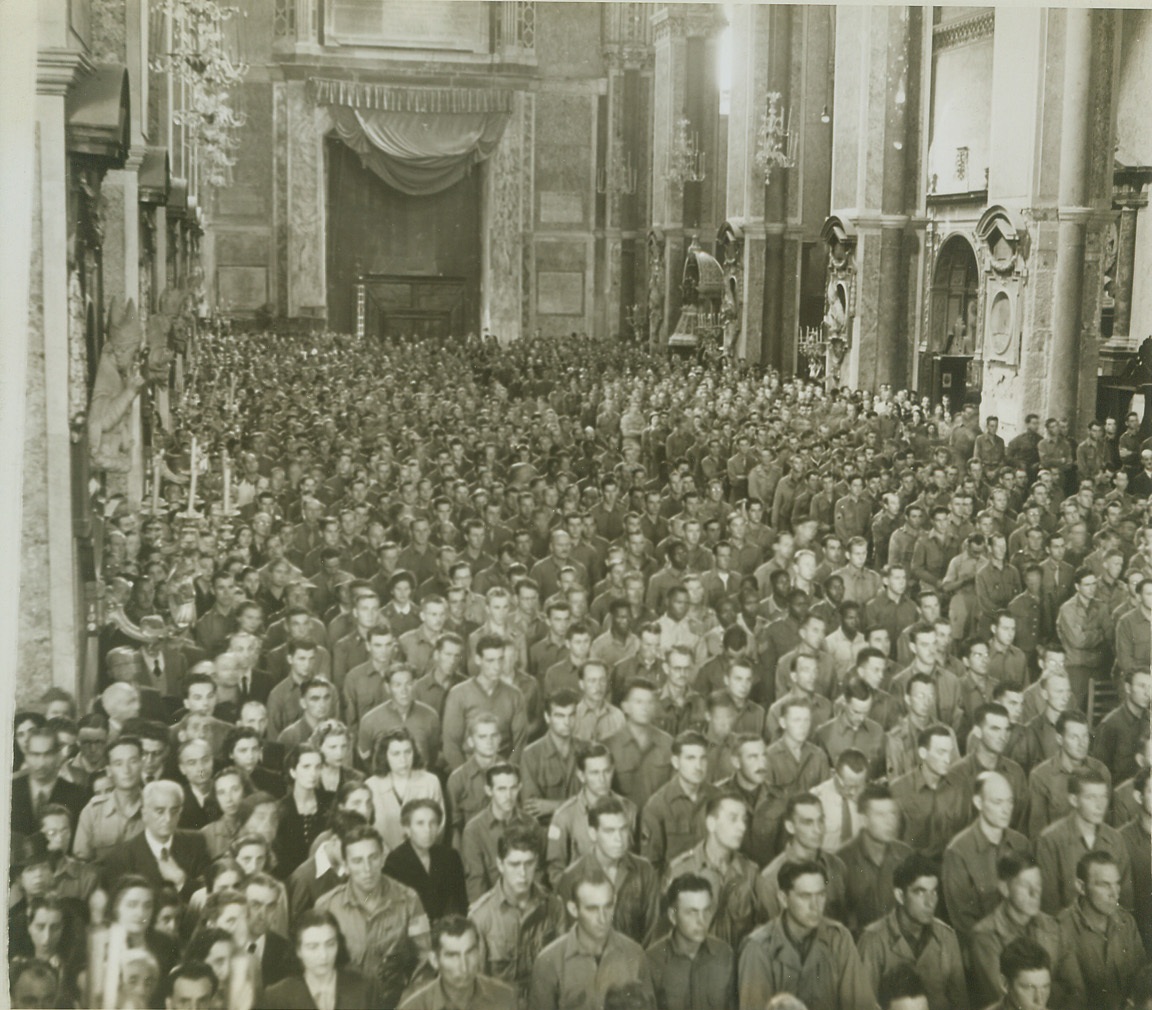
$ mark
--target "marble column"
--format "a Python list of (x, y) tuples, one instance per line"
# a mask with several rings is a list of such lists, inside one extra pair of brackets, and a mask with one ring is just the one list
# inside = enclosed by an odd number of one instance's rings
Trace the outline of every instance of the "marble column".
[[(652, 15), (655, 44), (652, 155), (652, 225), (664, 233), (665, 308), (662, 344), (673, 331), (680, 312), (680, 284), (688, 241), (685, 225), (685, 186), (668, 179), (667, 172), (679, 122), (694, 107), (697, 111), (695, 119), (690, 119), (690, 130), (696, 134), (710, 168), (716, 165), (716, 146), (719, 136), (719, 94), (714, 72), (693, 75), (689, 57), (689, 39), (703, 39), (703, 67), (715, 68), (717, 34), (725, 23), (722, 11), (716, 6), (698, 3), (664, 4)], [(687, 183), (699, 187), (698, 219), (691, 233), (701, 235), (703, 247), (710, 248), (720, 222), (713, 220), (721, 209), (717, 207), (715, 171), (710, 171), (702, 183)]]
[(526, 144), (532, 133), (525, 129), (526, 118), (535, 114), (531, 96), (524, 92), (515, 92), (512, 113), (500, 141), (484, 169), (482, 193), (482, 298), (481, 326), (503, 342), (517, 340), (523, 331), (526, 290), (524, 272), (524, 249), (531, 219), (532, 155)]
[[(1060, 129), (1059, 220), (1056, 255), (1057, 260), (1054, 290), (1051, 356), (1056, 363), (1076, 361), (1081, 341), (1081, 314), (1084, 284), (1085, 241), (1091, 210), (1087, 205), (1087, 141), (1093, 34), (1090, 11), (1083, 9), (1070, 9), (1065, 12), (1066, 21), (1063, 78), (1063, 105)], [(1079, 371), (1071, 367), (1056, 367), (1049, 370), (1048, 411), (1057, 416), (1073, 416), (1077, 400)]]
[(909, 340), (906, 305), (909, 272), (903, 237), (909, 223), (906, 202), (907, 95), (915, 69), (910, 66), (910, 13), (907, 8), (849, 7), (836, 11), (836, 76), (831, 207), (844, 209), (859, 233), (856, 255), (858, 294), (849, 356), (843, 365), (844, 382), (872, 389), (882, 382), (903, 386), (908, 380)]
[[(785, 326), (785, 319), (794, 314), (785, 310), (785, 277), (790, 265), (785, 234), (788, 215), (788, 190), (791, 180), (789, 170), (774, 169), (766, 180), (766, 191), (763, 196), (765, 239), (763, 283), (763, 326), (760, 361), (779, 369), (785, 368), (786, 362), (794, 364), (795, 331)], [(768, 52), (767, 91), (781, 94), (781, 105), (786, 111), (792, 107), (791, 67), (790, 62), (791, 49), (792, 9), (789, 5), (772, 5), (764, 8), (763, 15), (767, 18)], [(766, 97), (753, 95), (752, 118), (757, 130), (761, 116), (766, 109)], [(790, 123), (791, 129), (799, 129), (798, 123)]]
[[(135, 300), (142, 326), (146, 323), (150, 307), (142, 303), (140, 277), (140, 216), (138, 174), (144, 155), (143, 148), (132, 148), (122, 169), (110, 171), (105, 175), (101, 189), (104, 227), (103, 241), (101, 246), (105, 304), (114, 296)], [(144, 480), (141, 399), (137, 397), (131, 409), (133, 444), (130, 457), (130, 469), (126, 476), (125, 490), (129, 504), (138, 508), (143, 492)]]
[(327, 297), (326, 284), (325, 190), (322, 147), (324, 130), (320, 126), (325, 113), (306, 97), (304, 81), (290, 81), (284, 83), (285, 151), (284, 178), (286, 193), (287, 314), (292, 317), (324, 317)]

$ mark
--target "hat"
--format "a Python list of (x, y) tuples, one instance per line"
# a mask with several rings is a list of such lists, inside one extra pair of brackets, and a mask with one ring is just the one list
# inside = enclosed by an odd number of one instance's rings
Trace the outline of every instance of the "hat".
[(162, 615), (146, 615), (140, 619), (139, 629), (150, 638), (162, 638), (167, 636), (167, 626)]
[(109, 651), (106, 657), (107, 667), (112, 680), (118, 682), (131, 682), (144, 673), (143, 659), (135, 649), (127, 646), (120, 646)]

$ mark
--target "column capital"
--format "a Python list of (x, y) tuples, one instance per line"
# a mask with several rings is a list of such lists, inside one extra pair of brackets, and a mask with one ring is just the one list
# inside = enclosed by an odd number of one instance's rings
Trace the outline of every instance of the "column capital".
[(679, 4), (664, 5), (650, 16), (654, 37), (657, 42), (674, 37), (683, 38), (698, 36), (710, 36), (719, 33), (727, 23), (722, 10), (719, 6), (710, 4)]
[(37, 94), (64, 96), (80, 73), (87, 72), (93, 68), (93, 64), (84, 53), (74, 50), (58, 48), (40, 49), (37, 58)]

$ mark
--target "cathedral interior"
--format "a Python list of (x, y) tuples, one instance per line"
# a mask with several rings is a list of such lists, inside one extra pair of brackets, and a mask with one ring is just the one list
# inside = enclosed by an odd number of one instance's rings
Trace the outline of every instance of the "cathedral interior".
[(1005, 440), (1023, 432), (1026, 411), (1083, 429), (1091, 419), (1137, 414), (1143, 437), (1152, 434), (1152, 115), (1152, 10), (1137, 8), (443, 0), (43, 0), (10, 5), (0, 75), (6, 165), (0, 206), (6, 222), (1, 392), (5, 423), (4, 542), (10, 584), (2, 604), (9, 710), (31, 708), (53, 687), (89, 706), (102, 688), (101, 636), (114, 593), (102, 571), (115, 507), (156, 508), (162, 469), (153, 452), (196, 381), (194, 348), (204, 333), (260, 332), (298, 341), (333, 332), (385, 350), (412, 340), (603, 342), (643, 349), (655, 359), (710, 354), (829, 389), (909, 391), (914, 399), (999, 418)]

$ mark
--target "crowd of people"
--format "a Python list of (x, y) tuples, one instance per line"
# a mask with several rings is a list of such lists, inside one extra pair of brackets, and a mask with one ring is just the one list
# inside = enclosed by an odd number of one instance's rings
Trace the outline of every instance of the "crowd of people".
[(1136, 414), (1071, 431), (1064, 419), (1027, 415), (1008, 442), (974, 404), (931, 404), (902, 391), (831, 390), (731, 360), (658, 359), (635, 347), (589, 339), (359, 341), (349, 336), (210, 333), (197, 340), (186, 386), (174, 399), (143, 505), (98, 498), (98, 566), (108, 602), (92, 679), (77, 696), (56, 688), (16, 715), (9, 934), (13, 1007), (530, 1010), (1030, 1010), (1152, 1008), (1152, 758), (1148, 711), (1152, 682), (1152, 445)]

